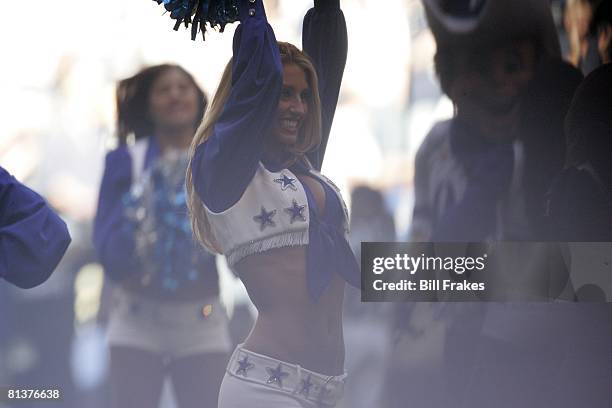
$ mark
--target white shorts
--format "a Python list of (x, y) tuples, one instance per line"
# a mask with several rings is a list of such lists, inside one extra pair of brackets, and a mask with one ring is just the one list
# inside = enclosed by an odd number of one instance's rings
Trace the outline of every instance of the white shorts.
[(207, 299), (200, 301), (178, 302), (165, 302), (147, 298), (118, 287), (114, 288), (107, 335), (109, 345), (131, 347), (155, 353), (166, 359), (174, 360), (191, 355), (204, 353), (229, 352), (232, 344), (229, 333), (227, 316), (217, 297)]
[(302, 368), (298, 365), (288, 363), (244, 349), (240, 344), (234, 352), (227, 367), (220, 391), (218, 408), (333, 408), (342, 399), (346, 378), (346, 374), (339, 376), (329, 376), (321, 374)]

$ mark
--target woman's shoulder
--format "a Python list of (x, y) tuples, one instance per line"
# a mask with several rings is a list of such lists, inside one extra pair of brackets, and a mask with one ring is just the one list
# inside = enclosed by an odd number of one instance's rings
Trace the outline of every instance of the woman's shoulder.
[(422, 142), (417, 152), (417, 157), (423, 159), (427, 158), (443, 149), (444, 147), (449, 148), (452, 120), (452, 119), (435, 123)]

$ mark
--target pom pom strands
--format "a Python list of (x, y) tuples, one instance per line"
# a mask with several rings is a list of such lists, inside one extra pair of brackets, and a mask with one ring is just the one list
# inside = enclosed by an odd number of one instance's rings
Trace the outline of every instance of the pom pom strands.
[(224, 31), (226, 25), (238, 21), (239, 15), (238, 0), (152, 0), (159, 4), (163, 4), (166, 10), (170, 13), (170, 17), (175, 21), (174, 30), (178, 30), (182, 23), (187, 27), (191, 26), (191, 39), (195, 40), (199, 29), (202, 33), (203, 40), (205, 39), (206, 23), (212, 28), (218, 28), (220, 32)]

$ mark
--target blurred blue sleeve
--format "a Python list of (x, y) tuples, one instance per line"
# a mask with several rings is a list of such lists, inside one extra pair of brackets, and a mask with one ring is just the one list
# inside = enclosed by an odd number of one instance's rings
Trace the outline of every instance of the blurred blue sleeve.
[(137, 264), (135, 254), (134, 229), (132, 223), (125, 215), (125, 206), (123, 199), (130, 191), (132, 180), (132, 159), (126, 146), (122, 146), (117, 149), (108, 153), (105, 162), (105, 169), (100, 190), (97, 211), (94, 222), (93, 240), (97, 255), (107, 275), (114, 280), (121, 280), (135, 273), (137, 269)]
[(493, 238), (497, 228), (497, 209), (502, 195), (508, 192), (512, 178), (514, 163), (514, 153), (511, 143), (500, 143), (478, 154), (474, 154), (469, 161), (473, 164), (468, 171), (466, 191), (461, 199), (447, 208), (436, 224), (432, 237), (432, 241), (465, 241), (478, 242)]
[(277, 42), (272, 29), (267, 21), (262, 0), (255, 0), (254, 4), (247, 0), (242, 0), (240, 7), (240, 24), (235, 33), (233, 42), (232, 85), (230, 93), (222, 112), (210, 136), (206, 142), (197, 147), (192, 162), (193, 179), (195, 190), (206, 206), (213, 211), (220, 212), (228, 208), (238, 200), (251, 180), (262, 157), (265, 141), (276, 112), (282, 84), (282, 67)]
[(314, 0), (314, 6), (306, 14), (303, 24), (302, 44), (304, 52), (310, 57), (315, 66), (319, 83), (319, 92), (321, 100), (322, 138), (319, 148), (308, 154), (308, 158), (316, 169), (320, 171), (328, 141), (337, 103), (344, 70), (346, 64), (348, 44), (346, 22), (338, 0)]
[(20, 183), (0, 166), (0, 276), (10, 282), (21, 288), (31, 288), (44, 282), (51, 274), (65, 253), (71, 240), (66, 225), (58, 215), (52, 211), (41, 196)]

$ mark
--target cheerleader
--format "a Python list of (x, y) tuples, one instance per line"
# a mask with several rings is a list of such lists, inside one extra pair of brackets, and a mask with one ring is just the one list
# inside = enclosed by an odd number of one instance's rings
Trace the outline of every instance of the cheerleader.
[(187, 185), (195, 232), (206, 247), (225, 255), (231, 267), (240, 277), (258, 311), (257, 320), (248, 337), (232, 354), (220, 391), (219, 407), (334, 407), (341, 398), (345, 379), (342, 310), (345, 283), (359, 284), (359, 270), (347, 240), (347, 215), (344, 203), (336, 187), (319, 173), (338, 96), (347, 50), (346, 24), (338, 0), (316, 1), (305, 17), (303, 28), (303, 52), (291, 44), (277, 42), (267, 20), (262, 0), (243, 0), (238, 4), (240, 23), (234, 38), (233, 59), (228, 64), (206, 117), (193, 142)]
[[(188, 159), (187, 150), (206, 106), (206, 97), (189, 73), (177, 65), (161, 65), (148, 68), (119, 83), (117, 93), (119, 147), (107, 155), (95, 222), (94, 241), (100, 260), (113, 284), (113, 295), (108, 328), (108, 341), (110, 346), (112, 403), (114, 407), (153, 407), (158, 405), (164, 379), (167, 374), (171, 378), (179, 408), (216, 407), (217, 394), (231, 345), (225, 314), (219, 303), (219, 288), (215, 257), (201, 248), (193, 239), (187, 210), (184, 183)], [(125, 143), (132, 133), (136, 143)]]

